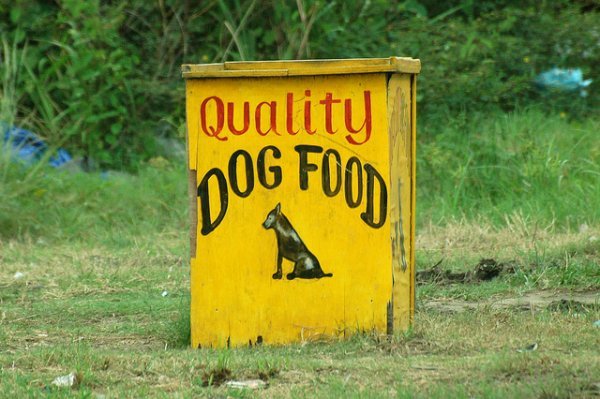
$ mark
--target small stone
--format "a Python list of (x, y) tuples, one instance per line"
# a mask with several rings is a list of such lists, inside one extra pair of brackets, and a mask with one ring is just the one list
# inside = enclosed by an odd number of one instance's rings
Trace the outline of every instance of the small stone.
[(16, 272), (13, 277), (15, 280), (19, 280), (23, 278), (25, 275), (24, 273), (20, 272)]
[(169, 291), (165, 290), (161, 293), (162, 297), (164, 297), (168, 296), (168, 292)]

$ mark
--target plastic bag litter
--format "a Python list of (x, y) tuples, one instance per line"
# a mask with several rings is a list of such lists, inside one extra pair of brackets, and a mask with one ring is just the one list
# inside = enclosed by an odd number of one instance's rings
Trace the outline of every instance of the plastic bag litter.
[[(50, 148), (45, 141), (32, 132), (15, 126), (8, 126), (7, 124), (0, 122), (0, 130), (2, 143), (7, 146), (12, 156), (29, 165), (41, 159)], [(48, 160), (49, 165), (56, 168), (73, 160), (71, 156), (64, 148), (59, 148)]]
[(584, 80), (582, 70), (578, 68), (569, 69), (553, 68), (541, 73), (536, 77), (535, 81), (536, 85), (542, 89), (563, 91), (566, 92), (579, 90), (581, 96), (586, 98), (587, 92), (586, 88), (592, 83), (592, 79)]
[(72, 388), (77, 386), (81, 381), (82, 380), (81, 375), (74, 372), (71, 373), (67, 375), (57, 377), (53, 380), (51, 384), (58, 387), (70, 387)]
[(517, 349), (517, 352), (521, 353), (528, 352), (536, 351), (538, 348), (538, 344), (537, 342), (529, 345), (524, 348), (521, 349)]

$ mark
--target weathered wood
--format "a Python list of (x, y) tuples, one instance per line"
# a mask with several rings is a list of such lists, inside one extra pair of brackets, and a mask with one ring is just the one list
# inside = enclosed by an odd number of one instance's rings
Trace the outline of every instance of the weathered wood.
[[(190, 226), (189, 224), (190, 244), (190, 258), (196, 258), (196, 247), (198, 218), (197, 205), (198, 202), (197, 197), (197, 191), (196, 170), (192, 169), (188, 169), (188, 207)], [(185, 138), (186, 136), (186, 149), (188, 156), (191, 154), (190, 149), (190, 142), (189, 131), (186, 125)]]
[(413, 188), (411, 182), (413, 178), (411, 165), (413, 160), (413, 155), (411, 151), (412, 140), (411, 135), (411, 75), (405, 74), (393, 74), (388, 81), (388, 109), (390, 144), (390, 209), (392, 264), (393, 282), (393, 299), (394, 331), (403, 330), (408, 327), (411, 315), (411, 285), (410, 278), (413, 267), (412, 259), (413, 243), (411, 232), (412, 217), (411, 212), (412, 206), (411, 201)]
[(251, 77), (295, 76), (351, 74), (368, 73), (420, 73), (420, 60), (400, 57), (391, 57), (389, 58), (341, 60), (316, 60), (282, 61), (238, 62), (227, 62), (219, 64), (205, 64), (193, 65), (187, 64), (182, 66), (182, 74), (184, 78), (216, 78)]
[(414, 145), (414, 74), (394, 72), (417, 60), (390, 58), (367, 60), (279, 61), (259, 63), (231, 63), (183, 67), (186, 84), (190, 216), (197, 221), (191, 228), (191, 315), (193, 347), (241, 346), (255, 343), (276, 344), (333, 337), (345, 337), (357, 331), (395, 332), (408, 328), (414, 311)]
[(411, 323), (413, 322), (416, 303), (416, 268), (415, 251), (414, 246), (416, 242), (416, 162), (417, 108), (417, 75), (412, 75), (411, 82), (411, 154), (412, 158), (411, 165), (412, 172), (411, 185), (411, 206), (410, 211), (411, 218), (410, 239), (412, 248), (410, 254), (410, 263), (412, 266), (410, 270), (410, 285), (411, 289), (410, 302), (410, 311)]

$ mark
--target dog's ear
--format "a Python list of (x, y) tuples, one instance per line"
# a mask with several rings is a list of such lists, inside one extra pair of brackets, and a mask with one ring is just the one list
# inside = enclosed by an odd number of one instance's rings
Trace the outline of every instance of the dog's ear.
[(280, 214), (281, 208), (280, 203), (278, 203), (275, 208), (277, 214)]

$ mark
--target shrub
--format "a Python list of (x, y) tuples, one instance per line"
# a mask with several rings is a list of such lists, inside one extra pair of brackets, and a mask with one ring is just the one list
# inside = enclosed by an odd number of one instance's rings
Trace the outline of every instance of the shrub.
[[(95, 161), (103, 167), (134, 167), (157, 152), (155, 138), (160, 135), (177, 136), (184, 121), (184, 94), (179, 64), (246, 60), (410, 56), (422, 59), (423, 69), (419, 79), (419, 116), (425, 126), (438, 126), (461, 113), (507, 111), (536, 104), (547, 112), (563, 112), (574, 118), (584, 118), (600, 106), (600, 72), (594, 67), (600, 63), (600, 19), (597, 7), (588, 2), (487, 1), (457, 0), (438, 2), (430, 0), (325, 2), (321, 0), (215, 0), (196, 3), (176, 0), (115, 2), (65, 0), (59, 3), (22, 0), (9, 7), (0, 8), (0, 30), (6, 34), (5, 40), (27, 50), (22, 73), (16, 86), (18, 93), (17, 122), (41, 134), (53, 144), (67, 146), (71, 151)], [(585, 77), (595, 80), (585, 99), (576, 93), (542, 93), (532, 83), (538, 72), (555, 67), (582, 67)], [(422, 134), (436, 134), (435, 130), (425, 129)]]

